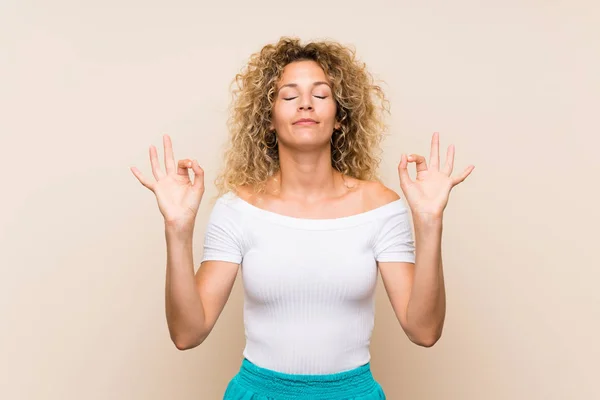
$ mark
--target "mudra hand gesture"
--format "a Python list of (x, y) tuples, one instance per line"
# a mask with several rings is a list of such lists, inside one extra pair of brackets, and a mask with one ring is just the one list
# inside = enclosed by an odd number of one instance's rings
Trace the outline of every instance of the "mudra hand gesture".
[[(440, 169), (439, 146), (439, 135), (436, 131), (432, 136), (431, 146), (430, 163), (428, 167), (425, 157), (417, 154), (402, 155), (398, 169), (400, 181), (400, 185), (412, 212), (414, 216), (440, 218), (448, 202), (450, 191), (457, 185), (465, 180), (473, 170), (475, 166), (469, 165), (458, 177), (451, 177), (453, 169), (455, 148), (452, 144), (448, 149), (444, 166)], [(410, 178), (407, 167), (412, 162), (416, 163), (417, 176), (414, 181)]]
[[(156, 149), (152, 144), (149, 150), (152, 172), (156, 181), (149, 180), (135, 167), (130, 168), (133, 173), (140, 183), (155, 194), (160, 211), (164, 218), (166, 223), (180, 227), (188, 227), (194, 223), (204, 191), (204, 172), (196, 160), (182, 159), (175, 163), (171, 139), (167, 134), (163, 136), (165, 172), (161, 170)], [(190, 167), (195, 175), (193, 183), (188, 174)]]

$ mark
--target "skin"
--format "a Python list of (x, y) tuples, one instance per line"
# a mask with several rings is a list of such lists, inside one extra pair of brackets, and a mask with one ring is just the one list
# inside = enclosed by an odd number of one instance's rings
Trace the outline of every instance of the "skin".
[[(276, 132), (280, 159), (280, 171), (268, 180), (266, 193), (255, 195), (251, 187), (238, 187), (238, 195), (251, 204), (272, 212), (300, 218), (336, 218), (362, 213), (384, 205), (400, 198), (399, 194), (379, 183), (359, 180), (341, 174), (331, 166), (330, 140), (333, 132), (340, 125), (335, 119), (336, 105), (326, 76), (318, 64), (310, 60), (287, 64), (278, 83), (270, 129)], [(160, 171), (156, 149), (150, 146), (150, 156), (155, 182), (148, 180), (133, 166), (132, 171), (141, 183), (156, 194), (161, 212), (165, 218), (165, 233), (167, 241), (167, 272), (165, 293), (167, 321), (171, 337), (177, 348), (183, 350), (193, 348), (202, 343), (212, 330), (230, 295), (240, 264), (220, 261), (205, 261), (194, 276), (192, 256), (192, 240), (195, 216), (204, 191), (204, 174), (196, 160), (184, 159), (175, 163), (170, 137), (164, 135), (166, 173)], [(402, 155), (398, 168), (400, 185), (411, 211), (415, 232), (416, 262), (377, 262), (388, 297), (401, 327), (412, 342), (423, 347), (433, 346), (441, 337), (446, 313), (446, 301), (441, 248), (443, 217), (451, 189), (466, 179), (473, 169), (471, 164), (459, 177), (451, 177), (454, 159), (454, 146), (449, 146), (445, 164), (441, 166), (439, 158), (439, 134), (433, 133), (429, 166), (424, 157), (418, 154)], [(417, 173), (416, 179), (410, 179), (407, 166), (415, 162)], [(316, 123), (304, 124), (295, 123), (302, 118), (312, 118)], [(188, 178), (188, 167), (195, 173), (194, 183)]]
[[(317, 63), (310, 61), (291, 63), (285, 68), (279, 83), (273, 111), (272, 129), (276, 131), (280, 155), (281, 171), (268, 182), (267, 193), (258, 197), (252, 194), (251, 188), (242, 188), (241, 196), (251, 204), (284, 215), (306, 218), (334, 218), (358, 214), (384, 205), (400, 198), (398, 194), (380, 183), (357, 180), (339, 173), (331, 166), (330, 140), (333, 130), (340, 126), (335, 119), (336, 106), (324, 72)], [(423, 347), (432, 347), (441, 338), (446, 312), (446, 301), (441, 248), (443, 213), (451, 189), (469, 175), (474, 166), (469, 166), (459, 178), (450, 178), (454, 155), (454, 146), (449, 146), (447, 162), (441, 170), (439, 164), (439, 135), (434, 133), (431, 144), (431, 164), (428, 168), (425, 157), (417, 154), (402, 155), (398, 168), (401, 186), (411, 210), (415, 229), (416, 262), (377, 262), (387, 294), (399, 323), (410, 340)], [(416, 163), (417, 179), (411, 181), (407, 169), (408, 163)], [(298, 126), (293, 123), (300, 118), (316, 119), (316, 124)]]
[[(280, 159), (280, 171), (268, 180), (266, 193), (259, 196), (254, 195), (251, 187), (243, 187), (239, 189), (242, 197), (252, 204), (280, 214), (304, 218), (335, 218), (360, 213), (378, 206), (378, 190), (386, 190), (375, 182), (361, 181), (342, 174), (334, 169), (331, 164), (331, 138), (334, 130), (341, 126), (335, 118), (337, 108), (327, 77), (319, 65), (312, 61), (300, 61), (286, 65), (277, 86), (277, 91), (272, 112), (272, 121), (270, 129), (276, 132)], [(316, 120), (311, 124), (300, 124), (295, 122), (306, 118)]]

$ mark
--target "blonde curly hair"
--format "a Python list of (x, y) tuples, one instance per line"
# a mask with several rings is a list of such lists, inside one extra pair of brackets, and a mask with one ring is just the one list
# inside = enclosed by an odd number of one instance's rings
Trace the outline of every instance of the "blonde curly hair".
[(214, 181), (218, 191), (217, 197), (229, 191), (237, 192), (238, 187), (250, 185), (256, 193), (264, 192), (267, 179), (279, 170), (279, 156), (277, 146), (273, 146), (274, 134), (269, 128), (278, 82), (286, 65), (296, 61), (312, 60), (319, 64), (332, 84), (332, 93), (337, 106), (336, 118), (341, 124), (340, 129), (333, 132), (332, 141), (332, 167), (345, 175), (358, 179), (380, 181), (377, 170), (380, 163), (380, 144), (387, 127), (383, 121), (383, 114), (389, 111), (389, 103), (380, 87), (374, 81), (365, 64), (357, 60), (355, 50), (332, 41), (311, 42), (303, 46), (298, 38), (282, 37), (277, 43), (264, 46), (259, 52), (252, 55), (244, 69), (234, 77), (232, 85), (238, 84), (232, 93), (233, 99), (227, 124), (230, 137), (229, 146), (225, 151), (225, 166)]

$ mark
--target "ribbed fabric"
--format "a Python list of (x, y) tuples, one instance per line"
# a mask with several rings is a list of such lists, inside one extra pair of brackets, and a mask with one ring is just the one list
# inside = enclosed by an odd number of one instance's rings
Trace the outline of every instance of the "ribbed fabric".
[(373, 379), (369, 363), (351, 370), (334, 374), (320, 375), (294, 375), (281, 373), (259, 367), (244, 358), (239, 372), (230, 382), (225, 392), (223, 400), (386, 400), (382, 387)]
[(240, 263), (244, 289), (244, 320), (246, 344), (243, 354), (246, 359), (266, 369), (291, 374), (330, 374), (355, 368), (370, 362), (369, 348), (374, 321), (374, 294), (377, 282), (377, 261), (415, 262), (412, 231), (407, 208), (401, 199), (367, 212), (337, 219), (305, 219), (286, 216), (261, 209), (229, 193), (219, 199), (213, 208), (205, 234), (203, 261), (218, 260)]

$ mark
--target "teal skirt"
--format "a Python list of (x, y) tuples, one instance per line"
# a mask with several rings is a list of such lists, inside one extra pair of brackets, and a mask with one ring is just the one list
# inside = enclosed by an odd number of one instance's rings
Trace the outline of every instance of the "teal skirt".
[(226, 389), (223, 400), (373, 400), (386, 400), (385, 395), (381, 387), (373, 378), (369, 363), (348, 371), (333, 374), (315, 375), (301, 375), (287, 374), (259, 367), (245, 358), (239, 371), (229, 383)]

